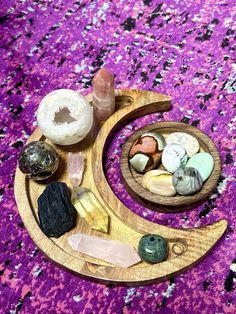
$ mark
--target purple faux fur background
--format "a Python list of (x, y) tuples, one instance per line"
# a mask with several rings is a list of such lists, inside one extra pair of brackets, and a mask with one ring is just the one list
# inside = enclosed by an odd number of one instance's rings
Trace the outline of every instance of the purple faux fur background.
[[(205, 1), (133, 1), (79, 1), (3, 0), (0, 4), (0, 78), (1, 91), (0, 100), (0, 205), (0, 313), (145, 313), (236, 313), (235, 283), (236, 279), (235, 219), (236, 201), (235, 174), (235, 63), (235, 12), (234, 1), (209, 0)], [(22, 222), (15, 202), (13, 188), (15, 168), (20, 150), (36, 127), (35, 112), (41, 98), (54, 89), (63, 88), (75, 89), (85, 95), (91, 91), (91, 78), (102, 65), (115, 72), (117, 88), (131, 88), (146, 89), (171, 95), (173, 109), (169, 112), (153, 114), (136, 120), (117, 134), (109, 150), (106, 162), (108, 179), (115, 193), (132, 211), (149, 220), (170, 226), (187, 228), (205, 225), (223, 218), (228, 219), (228, 229), (213, 251), (198, 265), (185, 273), (169, 281), (154, 285), (131, 288), (97, 284), (71, 274), (52, 263), (35, 247)], [(202, 206), (185, 213), (168, 215), (153, 212), (135, 203), (127, 193), (121, 183), (119, 171), (120, 146), (130, 134), (145, 124), (164, 120), (181, 121), (197, 127), (209, 135), (219, 150), (222, 161), (222, 174), (218, 185), (212, 196)]]

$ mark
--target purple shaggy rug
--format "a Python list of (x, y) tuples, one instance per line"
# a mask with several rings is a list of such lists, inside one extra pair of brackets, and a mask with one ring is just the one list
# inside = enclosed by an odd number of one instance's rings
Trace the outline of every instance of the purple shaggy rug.
[[(0, 313), (118, 313), (182, 313), (186, 314), (219, 313), (236, 313), (236, 228), (235, 137), (236, 133), (235, 118), (235, 63), (235, 9), (233, 0), (184, 1), (126, 0), (103, 1), (3, 0), (0, 4), (0, 87), (0, 244)], [(14, 175), (20, 150), (36, 127), (35, 112), (41, 98), (54, 89), (69, 88), (77, 90), (86, 96), (91, 90), (91, 78), (102, 65), (115, 72), (117, 88), (131, 88), (146, 89), (171, 95), (173, 108), (170, 112), (153, 114), (136, 120), (119, 132), (110, 147), (106, 162), (108, 179), (115, 193), (132, 211), (149, 220), (170, 226), (187, 228), (206, 225), (223, 218), (228, 220), (228, 229), (218, 244), (200, 264), (174, 279), (158, 284), (133, 288), (97, 284), (71, 274), (52, 263), (38, 250), (25, 229), (17, 209), (13, 191)], [(197, 127), (211, 137), (220, 152), (222, 163), (222, 171), (219, 183), (212, 196), (201, 206), (189, 212), (169, 215), (153, 212), (135, 203), (122, 186), (118, 169), (119, 165), (120, 147), (126, 137), (145, 124), (165, 120), (181, 121)]]

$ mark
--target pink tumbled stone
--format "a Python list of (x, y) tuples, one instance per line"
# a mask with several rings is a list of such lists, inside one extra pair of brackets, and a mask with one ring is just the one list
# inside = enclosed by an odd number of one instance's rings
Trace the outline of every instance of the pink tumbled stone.
[(93, 103), (94, 110), (96, 115), (97, 119), (103, 121), (109, 118), (115, 111), (115, 92), (114, 79), (114, 75), (106, 69), (102, 67), (95, 75), (92, 81)]
[(102, 260), (111, 263), (120, 267), (125, 268), (129, 267), (141, 261), (141, 260), (138, 254), (135, 250), (131, 245), (114, 240), (109, 240), (99, 237), (78, 233), (73, 235), (68, 238), (69, 243), (72, 249), (76, 250), (82, 253)]

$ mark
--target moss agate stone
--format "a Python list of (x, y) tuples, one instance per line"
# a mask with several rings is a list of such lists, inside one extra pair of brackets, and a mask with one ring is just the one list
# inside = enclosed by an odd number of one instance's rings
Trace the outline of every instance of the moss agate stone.
[(175, 172), (173, 176), (173, 184), (177, 192), (181, 195), (189, 195), (193, 194), (197, 192), (201, 189), (203, 185), (203, 181), (201, 176), (197, 169), (191, 167), (187, 167), (184, 169), (180, 169)]
[(62, 182), (51, 182), (40, 196), (38, 199), (38, 211), (40, 226), (43, 232), (49, 237), (54, 237), (58, 238), (66, 232), (75, 226), (76, 216), (76, 211), (70, 200), (70, 194), (66, 184)]
[(59, 164), (59, 158), (54, 148), (50, 145), (42, 141), (35, 141), (26, 145), (21, 152), (19, 158), (19, 167), (21, 171), (25, 174), (27, 178), (35, 180), (42, 180), (46, 179), (52, 175), (57, 169)]
[(163, 261), (166, 259), (168, 251), (168, 245), (167, 240), (159, 235), (153, 234), (149, 234), (144, 236), (140, 239), (138, 246), (138, 253), (142, 260), (151, 263), (158, 263)]

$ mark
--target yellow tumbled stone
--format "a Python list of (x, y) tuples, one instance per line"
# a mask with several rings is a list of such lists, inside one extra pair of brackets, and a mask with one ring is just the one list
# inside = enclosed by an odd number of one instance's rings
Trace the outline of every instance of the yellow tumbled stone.
[(172, 180), (172, 174), (169, 173), (165, 171), (159, 170), (154, 170), (147, 172), (144, 176), (142, 182), (143, 187), (153, 193), (163, 196), (173, 196), (177, 193), (173, 185)]

